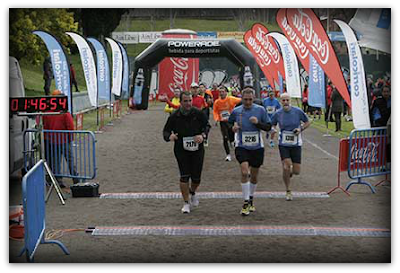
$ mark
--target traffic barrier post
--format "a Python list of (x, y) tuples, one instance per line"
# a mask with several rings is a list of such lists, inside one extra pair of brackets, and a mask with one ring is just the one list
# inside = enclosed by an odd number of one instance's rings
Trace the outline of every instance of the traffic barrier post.
[(343, 190), (340, 185), (340, 171), (347, 171), (349, 178), (354, 179), (349, 182), (344, 192), (347, 192), (350, 187), (355, 184), (360, 184), (368, 186), (373, 194), (376, 192), (374, 187), (363, 178), (385, 175), (385, 180), (380, 181), (377, 185), (389, 180), (387, 179), (389, 174), (391, 173), (390, 164), (387, 164), (386, 158), (387, 132), (387, 127), (376, 127), (378, 128), (364, 129), (356, 129), (351, 132), (349, 138), (341, 140), (340, 145), (340, 153), (338, 171), (338, 186), (328, 192), (328, 194), (339, 188)]

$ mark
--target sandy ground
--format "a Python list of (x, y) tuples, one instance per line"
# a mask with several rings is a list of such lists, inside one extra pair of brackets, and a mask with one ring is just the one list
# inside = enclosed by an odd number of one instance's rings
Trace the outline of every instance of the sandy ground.
[[(201, 199), (199, 207), (187, 215), (181, 214), (182, 199), (121, 199), (75, 198), (69, 196), (64, 207), (53, 193), (46, 207), (46, 220), (47, 230), (84, 229), (88, 227), (152, 225), (179, 226), (211, 225), (216, 226), (262, 225), (275, 226), (303, 226), (365, 228), (391, 228), (391, 187), (387, 185), (377, 187), (377, 193), (373, 195), (366, 186), (355, 185), (350, 188), (350, 197), (339, 191), (324, 199), (311, 198), (295, 199), (291, 202), (280, 199), (256, 198), (257, 211), (248, 217), (242, 217), (239, 213), (242, 203), (241, 199)], [(94, 262), (127, 262), (131, 263), (154, 262), (239, 262), (269, 263), (366, 262), (391, 262), (391, 238), (295, 236), (93, 236), (82, 231), (64, 232), (60, 239), (72, 254), (66, 256), (56, 245), (40, 245), (35, 256), (35, 262), (87, 263)], [(114, 122), (114, 126), (109, 126), (103, 134), (96, 135), (97, 142), (96, 153), (98, 172), (96, 180), (100, 185), (100, 192), (106, 193), (145, 192), (178, 192), (179, 173), (172, 149), (174, 144), (163, 142), (162, 129), (167, 117), (163, 110), (163, 105), (159, 104), (146, 111), (135, 112)], [(316, 192), (327, 192), (337, 184), (337, 173), (338, 139), (333, 137), (323, 137), (321, 132), (310, 127), (304, 134), (302, 173), (292, 179), (293, 191)], [(206, 151), (201, 185), (198, 191), (241, 191), (239, 166), (236, 160), (226, 162), (219, 128), (213, 126), (210, 135), (210, 143)], [(265, 160), (260, 172), (258, 191), (284, 191), (278, 148), (266, 147)], [(9, 262), (25, 262), (25, 257), (16, 257), (22, 247), (22, 242), (9, 240)], [(21, 203), (20, 180), (10, 180), (10, 205)], [(345, 172), (341, 174), (344, 187), (350, 180)], [(369, 181), (375, 183), (383, 177), (377, 177)], [(315, 144), (329, 153), (322, 152)]]

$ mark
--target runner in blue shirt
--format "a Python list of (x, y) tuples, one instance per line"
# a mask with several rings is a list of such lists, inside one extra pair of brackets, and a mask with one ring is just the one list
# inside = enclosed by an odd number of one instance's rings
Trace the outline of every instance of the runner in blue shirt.
[[(275, 93), (272, 89), (268, 91), (268, 97), (263, 100), (263, 104), (267, 112), (269, 118), (271, 119), (273, 115), (277, 110), (281, 109), (281, 105), (277, 99), (275, 97)], [(270, 135), (270, 146), (272, 149), (275, 145), (272, 132), (270, 131), (266, 133), (266, 137), (267, 141)]]
[(279, 138), (279, 149), (282, 162), (283, 172), (283, 178), (286, 188), (286, 200), (290, 202), (293, 198), (290, 188), (290, 179), (293, 174), (297, 175), (300, 174), (301, 155), (302, 137), (301, 132), (308, 128), (310, 124), (309, 120), (306, 114), (299, 108), (291, 106), (291, 96), (287, 93), (281, 94), (281, 101), (283, 108), (277, 111), (273, 116), (271, 122), (274, 128), (278, 123), (280, 129)]
[[(270, 120), (264, 107), (254, 104), (253, 103), (255, 97), (253, 88), (245, 88), (242, 92), (242, 105), (235, 108), (229, 117), (228, 122), (233, 124), (232, 130), (235, 132), (235, 156), (241, 167), (241, 183), (244, 203), (240, 213), (245, 216), (250, 214), (250, 212), (255, 211), (253, 200), (254, 193), (256, 189), (258, 176), (259, 167), (263, 164), (264, 154), (264, 146), (262, 136), (260, 130), (269, 131), (271, 127)], [(249, 172), (250, 174), (250, 181), (249, 178)]]

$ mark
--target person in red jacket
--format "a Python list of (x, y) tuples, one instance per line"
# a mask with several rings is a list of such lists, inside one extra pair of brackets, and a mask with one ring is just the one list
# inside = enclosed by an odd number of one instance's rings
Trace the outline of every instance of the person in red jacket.
[[(45, 156), (50, 168), (51, 168), (57, 179), (61, 188), (65, 188), (66, 187), (60, 176), (63, 173), (60, 167), (63, 160), (65, 157), (70, 174), (74, 176), (78, 175), (74, 164), (72, 152), (72, 147), (73, 135), (68, 133), (45, 132), (44, 136), (45, 148)], [(72, 115), (68, 112), (57, 115), (43, 115), (43, 129), (48, 130), (74, 130), (74, 123)], [(53, 90), (52, 96), (62, 95), (62, 92), (58, 90)], [(75, 184), (80, 182), (78, 178), (73, 178), (73, 183)]]

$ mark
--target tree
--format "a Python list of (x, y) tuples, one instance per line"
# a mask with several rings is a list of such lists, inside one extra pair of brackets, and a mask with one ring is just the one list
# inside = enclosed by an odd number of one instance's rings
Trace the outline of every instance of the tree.
[(92, 36), (97, 38), (101, 38), (102, 36), (106, 36), (110, 37), (112, 32), (119, 25), (122, 15), (129, 10), (127, 9), (116, 9), (94, 8), (82, 8), (78, 9), (71, 9), (72, 12), (74, 10), (75, 18), (79, 23), (82, 28), (82, 32), (84, 36)]
[(25, 57), (27, 61), (33, 64), (41, 63), (47, 54), (47, 50), (41, 38), (31, 32), (38, 29), (39, 30), (47, 31), (53, 35), (66, 47), (67, 51), (71, 41), (65, 34), (66, 31), (77, 31), (78, 25), (74, 20), (73, 13), (67, 11), (67, 9), (43, 9), (26, 8), (22, 9), (10, 9), (9, 22), (9, 55), (13, 56), (19, 60)]

